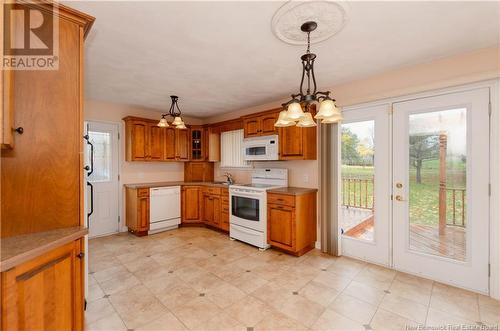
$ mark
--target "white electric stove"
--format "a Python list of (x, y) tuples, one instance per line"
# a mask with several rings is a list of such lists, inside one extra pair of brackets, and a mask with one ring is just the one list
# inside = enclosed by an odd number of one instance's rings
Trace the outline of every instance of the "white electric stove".
[(230, 237), (264, 249), (269, 247), (267, 240), (267, 190), (275, 188), (284, 187), (288, 186), (288, 169), (255, 169), (252, 173), (251, 180), (251, 184), (237, 185), (232, 185), (229, 190), (230, 198)]

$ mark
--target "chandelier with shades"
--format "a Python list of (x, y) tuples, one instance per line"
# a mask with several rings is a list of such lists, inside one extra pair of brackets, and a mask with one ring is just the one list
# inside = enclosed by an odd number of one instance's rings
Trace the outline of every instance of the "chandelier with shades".
[[(172, 102), (168, 113), (164, 114), (161, 115), (161, 118), (158, 124), (159, 127), (169, 127), (171, 125), (175, 126), (176, 129), (186, 129), (185, 123), (183, 121), (181, 117), (181, 112), (179, 108), (177, 103), (178, 99), (178, 96), (174, 95), (170, 96)], [(168, 116), (173, 117), (174, 119), (171, 123), (169, 126), (169, 124), (166, 118)]]
[(316, 58), (316, 54), (310, 52), (310, 33), (317, 28), (317, 23), (313, 21), (309, 21), (301, 24), (301, 30), (307, 34), (307, 51), (301, 58), (303, 68), (300, 86), (300, 93), (291, 95), (291, 100), (282, 104), (283, 110), (279, 113), (279, 117), (274, 126), (279, 127), (297, 126), (300, 127), (310, 127), (317, 126), (310, 112), (311, 105), (319, 102), (319, 109), (317, 113), (314, 117), (316, 119), (320, 119), (322, 123), (330, 124), (331, 123), (337, 123), (343, 119), (342, 112), (335, 106), (335, 99), (330, 98), (330, 91), (322, 92), (317, 90), (316, 80), (314, 72), (314, 62)]

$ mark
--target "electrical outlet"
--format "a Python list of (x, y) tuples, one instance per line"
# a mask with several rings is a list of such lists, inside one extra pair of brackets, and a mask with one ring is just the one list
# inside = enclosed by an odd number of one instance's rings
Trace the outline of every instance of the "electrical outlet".
[(308, 174), (304, 174), (303, 181), (306, 183), (308, 183), (309, 179), (309, 175)]

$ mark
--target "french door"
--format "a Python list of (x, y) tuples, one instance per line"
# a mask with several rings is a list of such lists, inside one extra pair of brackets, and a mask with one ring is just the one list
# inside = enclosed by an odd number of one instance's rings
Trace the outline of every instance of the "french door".
[(344, 112), (344, 120), (340, 126), (341, 144), (341, 184), (342, 188), (340, 222), (342, 237), (341, 245), (343, 254), (379, 264), (390, 266), (390, 171), (390, 120), (389, 116), (390, 104), (378, 106), (357, 109)]
[(450, 284), (484, 293), (488, 293), (489, 211), (489, 116), (488, 112), (489, 92), (487, 88), (402, 102), (394, 104), (393, 121), (393, 194), (394, 268)]
[(342, 206), (339, 225), (342, 233), (341, 245), (343, 254), (482, 293), (488, 293), (489, 234), (489, 116), (488, 112), (489, 89), (485, 88), (393, 103), (391, 113), (390, 104), (344, 111), (345, 120), (341, 124), (341, 195)]

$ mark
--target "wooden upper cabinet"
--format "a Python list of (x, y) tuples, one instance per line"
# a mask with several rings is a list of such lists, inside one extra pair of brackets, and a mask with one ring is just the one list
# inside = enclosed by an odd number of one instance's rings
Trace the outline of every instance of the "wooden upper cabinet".
[(200, 127), (196, 126), (197, 127), (191, 127), (190, 132), (190, 139), (189, 143), (190, 153), (190, 161), (204, 161), (208, 158), (207, 151), (207, 131), (204, 127)]
[(278, 116), (278, 113), (271, 113), (269, 114), (263, 115), (259, 117), (260, 121), (261, 133), (260, 131), (261, 135), (271, 135), (278, 134), (278, 130), (277, 129), (274, 125), (277, 120)]
[(260, 122), (258, 117), (255, 117), (251, 118), (247, 118), (243, 120), (244, 126), (244, 137), (247, 138), (251, 137), (260, 136)]
[[(317, 127), (302, 128), (295, 126), (285, 127), (279, 128), (279, 136), (280, 160), (317, 160)], [(316, 114), (314, 105), (310, 110), (313, 117)]]
[(175, 149), (176, 151), (175, 136), (175, 129), (170, 127), (165, 129), (165, 133), (164, 138), (165, 138), (164, 142), (165, 152), (164, 151), (165, 160), (170, 161), (171, 161), (175, 160), (176, 156)]
[(126, 161), (146, 161), (148, 157), (149, 126), (148, 122), (133, 119), (129, 119), (125, 118), (126, 128)]
[(188, 161), (189, 160), (189, 156), (190, 130), (188, 129), (175, 129), (175, 152), (176, 160), (184, 161)]
[(156, 120), (145, 119), (129, 116), (124, 118), (126, 129), (126, 161), (188, 161), (190, 156), (189, 153), (189, 145), (190, 141), (189, 137), (190, 129), (176, 129), (171, 127), (165, 128), (158, 127)]
[(165, 129), (157, 126), (156, 124), (151, 124), (150, 122), (149, 127), (149, 145), (148, 143), (149, 151), (149, 158), (152, 160), (164, 160), (164, 146), (165, 138), (164, 140)]
[(289, 158), (302, 158), (303, 154), (303, 132), (302, 128), (295, 126), (290, 127), (282, 128), (280, 134), (280, 159)]
[(244, 135), (245, 138), (278, 134), (278, 131), (274, 124), (277, 121), (278, 113), (275, 109), (265, 113), (260, 113), (243, 117)]

